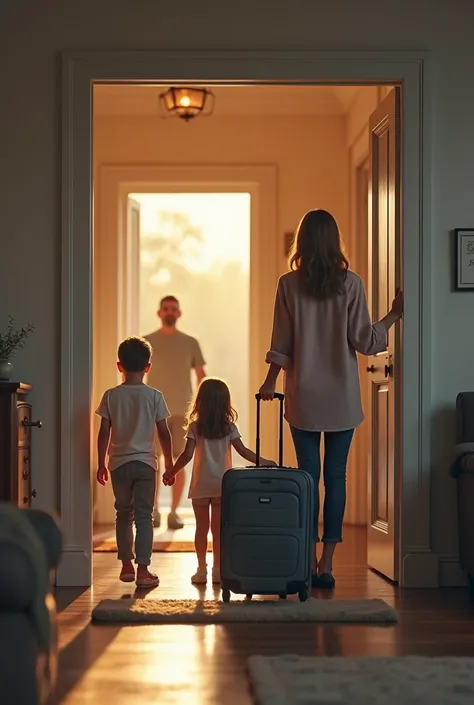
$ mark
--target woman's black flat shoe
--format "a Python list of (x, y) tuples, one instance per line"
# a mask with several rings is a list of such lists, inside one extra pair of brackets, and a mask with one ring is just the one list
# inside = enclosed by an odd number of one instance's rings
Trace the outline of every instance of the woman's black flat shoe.
[(335, 580), (332, 574), (328, 573), (323, 573), (313, 577), (313, 581), (316, 576), (316, 581), (313, 586), (322, 589), (333, 589), (335, 586)]

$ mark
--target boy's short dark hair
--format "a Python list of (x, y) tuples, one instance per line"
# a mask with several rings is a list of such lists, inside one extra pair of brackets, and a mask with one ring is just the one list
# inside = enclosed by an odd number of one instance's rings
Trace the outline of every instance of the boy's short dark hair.
[(118, 358), (125, 372), (143, 372), (150, 362), (152, 354), (152, 348), (150, 344), (146, 339), (139, 337), (130, 337), (121, 342), (118, 349)]
[(160, 301), (159, 307), (161, 308), (165, 302), (172, 302), (178, 305), (179, 307), (179, 300), (173, 295), (166, 295), (168, 296), (163, 297)]

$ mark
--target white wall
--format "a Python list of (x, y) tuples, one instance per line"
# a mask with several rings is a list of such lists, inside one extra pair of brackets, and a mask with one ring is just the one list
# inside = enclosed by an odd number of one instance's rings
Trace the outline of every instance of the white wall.
[(60, 334), (60, 52), (65, 49), (115, 50), (120, 49), (239, 49), (295, 49), (428, 50), (432, 52), (433, 116), (432, 151), (432, 338), (424, 342), (432, 349), (432, 529), (433, 549), (444, 555), (457, 552), (454, 482), (446, 474), (454, 437), (454, 399), (459, 390), (474, 389), (472, 366), (474, 346), (473, 308), (474, 293), (452, 293), (452, 245), (449, 233), (452, 228), (474, 226), (472, 205), (474, 149), (472, 126), (474, 93), (471, 89), (474, 46), (467, 28), (474, 24), (474, 4), (469, 0), (433, 4), (432, 0), (398, 0), (382, 7), (377, 0), (335, 0), (331, 3), (297, 0), (293, 3), (276, 3), (271, 0), (243, 0), (237, 5), (210, 0), (197, 4), (192, 0), (170, 3), (117, 0), (71, 0), (66, 4), (60, 0), (20, 0), (0, 6), (0, 27), (2, 106), (0, 113), (0, 230), (2, 242), (0, 265), (0, 297), (3, 311), (36, 323), (38, 329), (16, 363), (22, 377), (34, 384), (35, 416), (41, 417), (45, 427), (36, 434), (34, 480), (40, 504), (51, 506), (57, 503), (59, 470), (58, 441), (60, 378), (59, 354)]
[(348, 187), (348, 155), (345, 146), (345, 116), (283, 117), (219, 117), (201, 118), (190, 124), (174, 120), (164, 121), (157, 117), (111, 116), (98, 116), (94, 122), (95, 167), (99, 168), (101, 164), (233, 165), (276, 165), (278, 170), (278, 220), (279, 232), (274, 234), (279, 241), (282, 270), (285, 266), (283, 233), (294, 230), (300, 218), (309, 208), (324, 207), (335, 213), (343, 232), (347, 232), (349, 212), (347, 199)]

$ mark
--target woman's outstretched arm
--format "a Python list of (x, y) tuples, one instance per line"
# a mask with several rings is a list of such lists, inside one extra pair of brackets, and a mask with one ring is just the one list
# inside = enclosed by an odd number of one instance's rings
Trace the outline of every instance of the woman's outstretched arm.
[(365, 355), (373, 355), (384, 351), (387, 347), (387, 332), (401, 317), (403, 313), (403, 294), (398, 291), (388, 315), (373, 325), (368, 309), (366, 295), (362, 281), (357, 278), (352, 300), (348, 310), (348, 340), (356, 351)]

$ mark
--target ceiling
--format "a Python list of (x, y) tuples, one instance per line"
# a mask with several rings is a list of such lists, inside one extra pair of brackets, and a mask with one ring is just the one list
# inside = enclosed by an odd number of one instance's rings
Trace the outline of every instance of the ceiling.
[[(274, 116), (309, 115), (341, 115), (346, 113), (358, 92), (365, 89), (360, 86), (292, 86), (258, 85), (256, 86), (215, 86), (211, 88), (215, 96), (214, 116), (235, 116), (270, 115)], [(96, 115), (159, 115), (158, 95), (167, 88), (161, 85), (129, 85), (109, 84), (94, 86), (94, 110)]]

